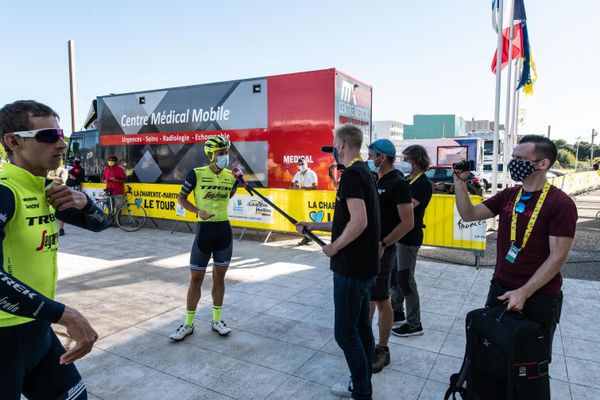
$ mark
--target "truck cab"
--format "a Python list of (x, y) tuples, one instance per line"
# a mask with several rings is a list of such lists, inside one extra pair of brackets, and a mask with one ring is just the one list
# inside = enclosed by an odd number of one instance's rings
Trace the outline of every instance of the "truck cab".
[(76, 157), (80, 157), (82, 161), (82, 165), (86, 174), (86, 180), (93, 182), (100, 182), (100, 178), (103, 170), (103, 164), (101, 150), (99, 140), (99, 133), (97, 129), (73, 132), (69, 140), (66, 157), (68, 164), (71, 164)]

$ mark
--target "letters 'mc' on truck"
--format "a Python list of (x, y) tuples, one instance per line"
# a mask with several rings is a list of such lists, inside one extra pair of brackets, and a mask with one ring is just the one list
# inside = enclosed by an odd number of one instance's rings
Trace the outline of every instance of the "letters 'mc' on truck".
[(232, 143), (230, 154), (230, 168), (239, 167), (244, 171), (246, 180), (256, 187), (287, 188), (297, 170), (298, 157), (304, 157), (319, 177), (319, 189), (334, 189), (328, 177), (328, 169), (333, 160), (331, 155), (320, 151), (320, 146), (333, 144), (333, 129), (342, 124), (353, 123), (363, 128), (366, 143), (371, 138), (371, 87), (332, 68), (323, 70), (140, 92), (101, 96), (94, 100), (84, 127), (89, 130), (72, 133), (67, 158), (81, 157), (89, 180), (98, 182), (107, 154), (115, 154), (122, 162), (130, 182), (157, 183), (181, 183), (192, 168), (209, 163), (202, 149), (204, 141), (213, 134), (225, 135)]

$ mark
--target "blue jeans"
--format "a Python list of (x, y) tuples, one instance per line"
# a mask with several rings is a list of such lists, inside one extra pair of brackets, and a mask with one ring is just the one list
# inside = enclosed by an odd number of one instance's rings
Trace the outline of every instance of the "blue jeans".
[(370, 306), (370, 289), (376, 277), (362, 278), (352, 278), (335, 272), (333, 277), (334, 291), (335, 323), (334, 331), (336, 342), (343, 351), (352, 377), (352, 398), (368, 400), (372, 399), (371, 372), (375, 345), (369, 316)]

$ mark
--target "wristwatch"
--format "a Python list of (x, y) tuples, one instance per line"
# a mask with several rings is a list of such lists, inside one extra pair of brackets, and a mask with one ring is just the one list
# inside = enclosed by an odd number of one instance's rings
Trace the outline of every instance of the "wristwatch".
[(387, 242), (386, 244), (385, 240), (381, 240), (380, 243), (384, 248), (388, 247)]

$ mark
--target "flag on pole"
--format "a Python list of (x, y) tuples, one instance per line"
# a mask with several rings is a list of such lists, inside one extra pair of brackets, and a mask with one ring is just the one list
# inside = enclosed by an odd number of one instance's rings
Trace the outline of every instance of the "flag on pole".
[(529, 41), (527, 27), (524, 22), (522, 28), (524, 43), (524, 52), (522, 62), (522, 67), (521, 76), (517, 85), (516, 89), (517, 91), (523, 88), (523, 92), (527, 95), (533, 95), (533, 85), (537, 79), (537, 74)]
[[(502, 59), (501, 70), (512, 60), (524, 56), (525, 40), (523, 33), (523, 29), (525, 24), (526, 18), (523, 0), (514, 0), (514, 7), (511, 11), (508, 6), (504, 8), (503, 16), (499, 16), (499, 0), (493, 0), (492, 9), (492, 23), (494, 28), (498, 33), (498, 23), (502, 17), (502, 38), (503, 42), (502, 47)], [(493, 73), (497, 73), (497, 50), (495, 51), (491, 68)], [(513, 31), (513, 40), (512, 53), (510, 50), (510, 33), (511, 17), (514, 22)], [(512, 55), (509, 57), (509, 52)]]

